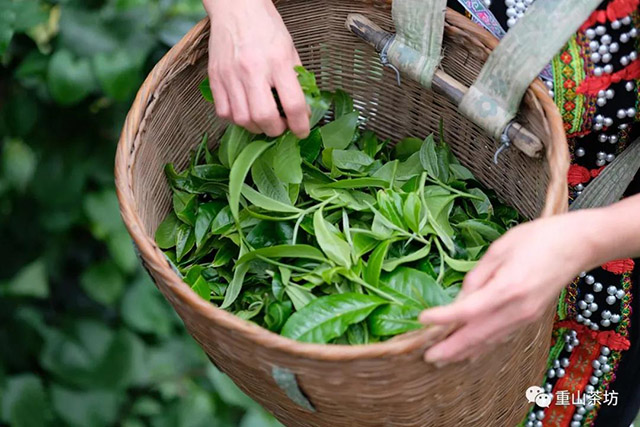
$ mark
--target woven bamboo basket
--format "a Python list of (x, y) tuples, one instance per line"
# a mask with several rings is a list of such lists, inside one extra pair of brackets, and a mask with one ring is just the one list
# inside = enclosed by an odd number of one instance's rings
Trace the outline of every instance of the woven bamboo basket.
[[(554, 309), (550, 306), (543, 319), (523, 329), (492, 353), (471, 362), (456, 363), (439, 369), (422, 361), (425, 349), (444, 336), (435, 328), (403, 335), (386, 342), (363, 346), (318, 345), (294, 342), (238, 318), (201, 299), (175, 274), (152, 239), (156, 228), (170, 209), (170, 191), (163, 173), (163, 165), (173, 161), (179, 169), (187, 164), (190, 151), (198, 144), (204, 132), (217, 137), (209, 139), (214, 146), (226, 124), (216, 117), (214, 107), (202, 99), (197, 86), (207, 74), (208, 21), (201, 21), (155, 67), (142, 86), (126, 120), (117, 151), (115, 174), (122, 216), (144, 263), (156, 284), (215, 365), (232, 378), (241, 389), (275, 415), (283, 424), (294, 426), (509, 426), (517, 424), (527, 411), (526, 388), (541, 383), (551, 336)], [(393, 30), (389, 4), (382, 1), (324, 0), (282, 0), (276, 4), (290, 31), (304, 65), (315, 74), (322, 89), (343, 88), (353, 95), (355, 106), (366, 119), (366, 127), (394, 141), (408, 135), (423, 137), (438, 130), (439, 120), (444, 118), (446, 139), (462, 163), (471, 169), (480, 181), (529, 218), (566, 211), (568, 154), (561, 117), (542, 82), (533, 83), (525, 96), (518, 120), (543, 141), (546, 150), (542, 159), (530, 158), (512, 147), (502, 155), (498, 167), (491, 162), (497, 143), (457, 112), (455, 105), (444, 97), (425, 90), (407, 78), (398, 87), (394, 71), (382, 66), (374, 50), (348, 32), (343, 25), (348, 13), (363, 13), (387, 30)], [(472, 83), (497, 40), (487, 32), (450, 9), (446, 15), (443, 70), (467, 86)]]

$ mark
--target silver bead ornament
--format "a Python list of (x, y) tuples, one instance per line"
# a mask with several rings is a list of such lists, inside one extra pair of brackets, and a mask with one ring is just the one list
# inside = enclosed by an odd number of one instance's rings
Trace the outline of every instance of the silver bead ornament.
[(599, 330), (599, 325), (597, 323), (593, 322), (589, 325), (591, 329), (595, 331)]
[(609, 136), (609, 143), (614, 144), (616, 144), (619, 140), (618, 136), (616, 135), (613, 135)]
[(599, 63), (601, 60), (601, 54), (597, 52), (593, 52), (590, 56), (591, 61), (595, 63)]
[(613, 314), (610, 319), (612, 323), (619, 323), (621, 319), (621, 316), (618, 314)]
[(592, 312), (591, 311), (587, 309), (582, 311), (582, 315), (586, 318), (590, 318), (592, 314)]
[(594, 302), (589, 305), (589, 310), (592, 312), (596, 312), (598, 310), (598, 306), (597, 303)]
[(612, 285), (607, 288), (607, 294), (610, 295), (615, 295), (617, 291), (617, 287), (616, 287)]
[(600, 25), (595, 28), (595, 30), (596, 34), (600, 36), (601, 36), (605, 35), (606, 31), (606, 27), (602, 25)]
[(637, 51), (633, 50), (635, 51), (630, 52), (628, 56), (631, 62), (637, 60), (638, 56), (638, 55)]
[(609, 46), (609, 52), (612, 53), (617, 53), (619, 50), (619, 44), (615, 42), (610, 45)]
[(554, 369), (549, 369), (547, 373), (547, 378), (553, 379), (554, 378), (555, 378), (556, 373)]
[(586, 154), (584, 148), (578, 148), (575, 152), (576, 156), (578, 157), (582, 157)]
[(588, 305), (584, 300), (582, 300), (578, 302), (578, 307), (582, 310), (583, 310), (587, 309)]
[(599, 370), (594, 370), (593, 375), (599, 378), (600, 377), (602, 377), (604, 373), (601, 370), (597, 369)]
[(609, 34), (605, 34), (601, 37), (600, 41), (602, 44), (607, 45), (611, 44), (612, 42), (612, 38)]
[(610, 365), (606, 364), (604, 364), (601, 369), (602, 369), (602, 370), (605, 374), (610, 372), (611, 370), (611, 369)]
[(629, 118), (631, 118), (635, 117), (636, 113), (636, 109), (632, 107), (628, 109), (627, 109), (626, 113)]
[(588, 303), (590, 303), (594, 302), (594, 295), (589, 293), (587, 293), (584, 298), (584, 301)]
[(575, 186), (576, 191), (583, 191), (585, 187), (584, 186), (583, 184), (579, 184)]
[(570, 362), (568, 358), (562, 358), (560, 361), (560, 363), (563, 368), (567, 368), (569, 366)]
[(594, 276), (590, 275), (586, 275), (584, 279), (585, 283), (589, 284), (589, 285), (593, 284), (595, 280)]
[(602, 76), (604, 71), (602, 67), (595, 67), (594, 70), (594, 74), (597, 78), (598, 77)]
[(536, 417), (539, 421), (540, 420), (544, 419), (545, 415), (543, 410), (540, 410), (536, 412)]
[(606, 300), (607, 304), (612, 305), (616, 303), (617, 299), (612, 295), (608, 296), (607, 296)]
[(583, 406), (580, 406), (576, 411), (576, 413), (582, 415), (586, 414), (586, 411)]
[(594, 376), (592, 376), (589, 378), (589, 382), (593, 385), (595, 386), (596, 385), (599, 383), (599, 378)]
[(605, 94), (606, 98), (610, 100), (614, 98), (615, 94), (615, 91), (613, 89), (609, 89), (605, 91)]
[(630, 15), (627, 15), (620, 20), (623, 25), (630, 25), (632, 21)]
[(630, 64), (630, 58), (627, 56), (622, 56), (620, 59), (620, 64), (625, 67)]
[(619, 109), (616, 114), (616, 115), (619, 119), (623, 119), (627, 117), (627, 114), (625, 110), (623, 109)]
[(613, 119), (606, 117), (604, 120), (604, 125), (607, 127), (609, 127), (613, 125)]
[[(585, 319), (584, 318), (581, 314), (577, 314), (579, 315), (576, 315), (576, 321), (579, 323), (583, 323)], [(570, 340), (572, 338), (568, 337), (566, 337)]]
[(621, 28), (622, 26), (622, 24), (620, 20), (616, 19), (617, 20), (612, 21), (610, 25), (611, 25), (612, 29), (617, 30)]
[(611, 321), (608, 319), (602, 319), (600, 322), (600, 324), (604, 327), (609, 327), (611, 325)]
[(603, 289), (603, 285), (599, 282), (597, 282), (593, 284), (593, 291), (597, 293), (602, 291)]
[[(610, 318), (612, 314), (610, 310), (603, 310), (601, 314), (601, 318), (604, 319), (610, 319)], [(603, 352), (602, 354), (604, 354)]]
[[(605, 158), (606, 157), (606, 153), (601, 151), (597, 153), (596, 158), (600, 160)], [(603, 142), (607, 141), (605, 140), (606, 141), (601, 141)]]
[(602, 355), (601, 354), (598, 358), (598, 362), (599, 361), (601, 365), (603, 365), (608, 362), (608, 358), (606, 356)]
[(630, 38), (630, 35), (627, 33), (622, 33), (620, 36), (620, 42), (625, 43), (629, 42)]
[(631, 90), (632, 92), (635, 88), (635, 85), (633, 81), (627, 81), (627, 83), (625, 85), (625, 89), (630, 92)]
[(606, 163), (607, 162), (603, 159), (601, 159), (596, 161), (596, 165), (599, 167), (604, 166)]
[(590, 28), (585, 31), (585, 35), (590, 39), (594, 39), (596, 36), (596, 32), (594, 29)]
[(605, 356), (609, 356), (611, 352), (610, 348), (606, 346), (602, 346), (601, 349), (601, 354)]
[(613, 72), (613, 66), (610, 64), (608, 64), (604, 66), (603, 69), (605, 73), (610, 74)]
[(601, 365), (601, 363), (597, 360), (593, 360), (592, 365), (593, 368), (596, 369), (600, 369)]
[(624, 298), (625, 294), (624, 290), (620, 289), (616, 292), (616, 294), (615, 295), (617, 299), (621, 299), (620, 300)]
[(610, 163), (611, 162), (615, 159), (615, 155), (613, 154), (607, 154), (606, 158), (605, 159), (606, 161)]

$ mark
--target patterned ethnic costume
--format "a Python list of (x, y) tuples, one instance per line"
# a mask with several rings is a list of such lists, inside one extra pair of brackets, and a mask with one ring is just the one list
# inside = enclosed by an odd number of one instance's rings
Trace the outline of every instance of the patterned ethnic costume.
[[(554, 398), (549, 408), (541, 408), (534, 404), (522, 425), (528, 427), (555, 426), (578, 426), (629, 427), (640, 407), (640, 311), (637, 305), (640, 297), (636, 288), (640, 285), (640, 268), (633, 259), (611, 261), (592, 271), (582, 273), (561, 293), (548, 362), (548, 370), (542, 386), (546, 392), (553, 392)], [(540, 75), (562, 115), (569, 142), (572, 161), (568, 177), (570, 202), (637, 136), (640, 127), (632, 124), (640, 118), (638, 108), (638, 86), (640, 82), (640, 62), (637, 51), (640, 19), (640, 0), (605, 0)], [(535, 0), (449, 0), (449, 5), (472, 19), (500, 38), (513, 26)], [(640, 176), (634, 182), (627, 191), (627, 195), (640, 193)]]

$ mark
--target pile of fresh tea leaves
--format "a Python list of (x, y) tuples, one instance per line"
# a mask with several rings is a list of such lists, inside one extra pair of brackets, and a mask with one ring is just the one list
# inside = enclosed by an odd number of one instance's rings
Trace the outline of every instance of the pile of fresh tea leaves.
[(451, 302), (459, 290), (465, 273), (469, 271), (491, 243), (521, 219), (515, 210), (502, 204), (491, 192), (483, 190), (467, 168), (459, 164), (440, 135), (438, 142), (430, 135), (424, 140), (406, 137), (394, 146), (387, 140), (381, 142), (373, 131), (359, 131), (359, 116), (350, 97), (343, 91), (319, 92), (313, 75), (300, 68), (298, 76), (312, 110), (312, 127), (333, 107), (330, 121), (314, 128), (307, 139), (300, 140), (289, 132), (275, 139), (253, 134), (235, 125), (229, 126), (215, 151), (207, 148), (207, 137), (192, 155), (188, 168), (179, 174), (170, 163), (165, 171), (173, 193), (173, 210), (156, 231), (156, 242), (193, 290), (203, 298), (238, 316), (295, 340), (318, 343), (362, 344), (375, 342), (421, 327), (416, 319), (421, 310)]

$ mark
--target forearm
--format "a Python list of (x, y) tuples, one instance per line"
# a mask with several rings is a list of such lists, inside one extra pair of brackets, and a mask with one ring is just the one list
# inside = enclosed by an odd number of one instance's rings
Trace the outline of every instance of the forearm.
[(585, 244), (586, 254), (585, 269), (593, 268), (609, 261), (625, 258), (640, 257), (640, 194), (623, 199), (617, 203), (607, 207), (580, 211), (570, 214), (575, 216), (574, 220), (579, 221), (584, 231), (584, 239), (580, 243)]

